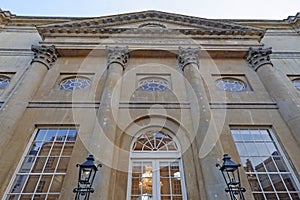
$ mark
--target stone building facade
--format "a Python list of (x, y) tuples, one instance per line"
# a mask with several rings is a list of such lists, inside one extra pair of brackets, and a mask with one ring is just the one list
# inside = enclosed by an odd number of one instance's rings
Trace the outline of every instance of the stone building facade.
[(219, 20), (194, 17), (156, 11), (149, 11), (90, 18), (19, 16), (0, 10), (0, 147), (0, 198), (5, 199), (75, 199), (73, 189), (77, 187), (78, 172), (77, 163), (82, 163), (90, 153), (94, 156), (96, 165), (102, 163), (93, 185), (95, 192), (91, 194), (90, 199), (149, 200), (181, 200), (229, 199), (225, 183), (216, 163), (222, 163), (223, 154), (229, 154), (233, 160), (241, 164), (241, 183), (246, 190), (245, 199), (300, 199), (300, 186), (299, 182), (300, 164), (299, 154), (300, 148), (300, 14), (281, 20)]

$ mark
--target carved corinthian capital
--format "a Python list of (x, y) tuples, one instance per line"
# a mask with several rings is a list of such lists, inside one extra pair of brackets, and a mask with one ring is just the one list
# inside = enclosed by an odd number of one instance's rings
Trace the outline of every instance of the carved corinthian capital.
[(251, 67), (252, 67), (256, 72), (258, 68), (266, 64), (269, 64), (273, 66), (272, 62), (270, 60), (270, 54), (272, 53), (272, 49), (271, 47), (267, 48), (257, 48), (255, 49), (251, 47), (249, 49), (248, 57), (247, 55), (247, 60)]
[(31, 63), (36, 62), (38, 62), (43, 64), (47, 67), (48, 71), (55, 62), (57, 60), (58, 54), (56, 50), (54, 45), (50, 46), (40, 45), (42, 46), (32, 45), (31, 49), (34, 53), (34, 58), (33, 58)]
[(194, 63), (195, 64), (199, 67), (199, 62), (200, 54), (199, 56), (200, 47), (196, 48), (185, 48), (179, 47), (179, 51), (177, 59), (178, 64), (180, 69), (183, 71), (186, 65)]
[(129, 58), (129, 54), (128, 47), (107, 47), (106, 51), (107, 55), (107, 67), (109, 67), (111, 63), (116, 63), (120, 64), (123, 68), (124, 69), (125, 69)]

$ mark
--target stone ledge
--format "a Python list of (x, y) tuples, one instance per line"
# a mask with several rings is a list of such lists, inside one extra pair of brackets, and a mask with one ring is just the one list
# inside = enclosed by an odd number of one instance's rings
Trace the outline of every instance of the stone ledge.
[(32, 53), (31, 49), (4, 49), (0, 48), (0, 56), (33, 56), (33, 51)]
[(98, 102), (29, 102), (29, 106), (28, 104), (27, 108), (99, 108), (100, 103)]
[(278, 109), (278, 107), (276, 103), (274, 102), (254, 102), (252, 103), (209, 103), (211, 109)]
[(179, 103), (173, 102), (168, 103), (164, 102), (152, 102), (154, 103), (148, 102), (120, 102), (120, 109), (128, 108), (133, 109), (150, 109), (148, 108), (155, 109), (190, 109), (190, 103)]
[(300, 52), (274, 52), (273, 50), (273, 52), (270, 56), (271, 59), (300, 59)]

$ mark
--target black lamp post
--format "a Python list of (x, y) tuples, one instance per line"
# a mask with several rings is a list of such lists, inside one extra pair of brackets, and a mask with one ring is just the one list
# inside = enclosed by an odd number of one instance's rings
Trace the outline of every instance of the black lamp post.
[(94, 188), (92, 188), (92, 184), (93, 184), (96, 173), (98, 171), (98, 167), (102, 167), (100, 163), (98, 166), (97, 166), (93, 163), (94, 159), (93, 155), (90, 155), (85, 159), (88, 160), (81, 164), (77, 164), (76, 167), (79, 167), (79, 171), (78, 184), (77, 188), (74, 189), (73, 192), (76, 193), (75, 200), (88, 200), (90, 195), (90, 193), (92, 193), (94, 192)]
[(226, 192), (229, 192), (231, 200), (245, 200), (244, 195), (243, 193), (247, 190), (241, 186), (239, 170), (238, 168), (242, 165), (236, 163), (232, 161), (230, 156), (228, 154), (224, 154), (223, 161), (222, 167), (220, 164), (216, 164), (216, 165), (222, 173), (222, 174), (227, 186), (225, 189)]

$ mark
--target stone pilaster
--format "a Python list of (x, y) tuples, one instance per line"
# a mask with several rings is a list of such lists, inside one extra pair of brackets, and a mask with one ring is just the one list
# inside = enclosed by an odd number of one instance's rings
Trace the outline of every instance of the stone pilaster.
[[(205, 83), (200, 73), (200, 67), (199, 63), (200, 55), (200, 48), (179, 48), (179, 52), (177, 60), (180, 70), (182, 70), (185, 78), (187, 82), (190, 86), (193, 90), (186, 89), (191, 99), (195, 96), (197, 97), (197, 103), (190, 106), (192, 107), (191, 112), (194, 117), (192, 118), (196, 118), (200, 112), (200, 117), (199, 121), (194, 121), (195, 124), (198, 124), (197, 130), (195, 130), (196, 134), (195, 140), (191, 147), (195, 153), (195, 161), (199, 163), (196, 169), (199, 173), (197, 179), (199, 180), (203, 179), (205, 183), (206, 198), (204, 194), (200, 197), (209, 199), (216, 198), (212, 195), (218, 193), (219, 190), (219, 199), (227, 198), (223, 193), (224, 185), (220, 183), (220, 179), (216, 178), (218, 174), (216, 176), (216, 171), (213, 167), (217, 158), (221, 154), (215, 151), (219, 151), (218, 149), (214, 148), (209, 152), (209, 156), (203, 157), (205, 158), (200, 158), (200, 150), (203, 144), (205, 138), (208, 133), (209, 126), (211, 121), (211, 115), (208, 98), (205, 89)], [(202, 187), (199, 186), (199, 192), (200, 194), (204, 192)], [(196, 147), (193, 147), (195, 143)]]
[[(18, 126), (18, 124), (22, 119), (24, 113), (29, 103), (33, 98), (36, 92), (42, 83), (47, 72), (49, 68), (44, 64), (49, 62), (49, 58), (51, 58), (51, 65), (56, 61), (57, 55), (54, 46), (49, 47), (43, 46), (36, 46), (32, 49), (35, 51), (38, 49), (26, 73), (24, 74), (15, 90), (12, 93), (9, 99), (6, 100), (3, 105), (0, 112), (0, 145), (2, 146), (0, 154), (0, 185), (6, 185), (2, 184), (5, 179), (9, 180), (8, 174), (8, 170), (15, 160), (17, 160), (20, 158), (12, 158), (15, 154), (12, 152), (9, 153), (10, 142), (14, 140), (18, 140), (18, 133), (15, 132), (15, 130)], [(35, 57), (39, 57), (39, 62), (37, 62)], [(1, 163), (6, 165), (4, 167)], [(50, 47), (51, 51), (48, 50)]]
[(119, 104), (119, 100), (120, 96), (123, 73), (127, 65), (129, 57), (128, 48), (126, 47), (109, 47), (106, 49), (107, 57), (107, 72), (106, 79), (104, 85), (99, 109), (97, 113), (97, 124), (94, 131), (93, 136), (91, 139), (92, 147), (95, 151), (100, 153), (95, 157), (98, 157), (103, 165), (101, 169), (101, 179), (98, 183), (95, 196), (101, 196), (101, 199), (113, 199), (115, 186), (117, 180), (115, 180), (116, 170), (116, 163), (118, 155), (118, 149), (115, 149), (115, 140), (117, 129), (117, 123)]
[(274, 67), (270, 60), (271, 48), (262, 49), (262, 48), (255, 49), (250, 47), (249, 52), (247, 59), (250, 67), (256, 71), (261, 81), (270, 95), (276, 102), (278, 106), (280, 114), (287, 124), (298, 143), (300, 146), (300, 110), (299, 103), (300, 105), (299, 96), (296, 89), (289, 88), (292, 86), (288, 81), (284, 74), (278, 70)]

